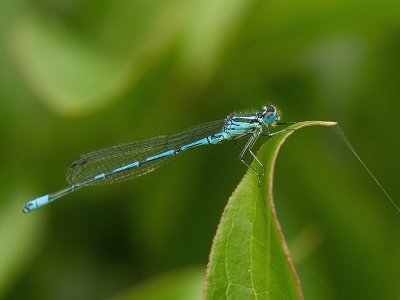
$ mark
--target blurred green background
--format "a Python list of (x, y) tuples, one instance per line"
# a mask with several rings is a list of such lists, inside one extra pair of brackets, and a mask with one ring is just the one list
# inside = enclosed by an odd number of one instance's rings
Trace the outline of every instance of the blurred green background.
[[(36, 0), (2, 0), (0, 4), (0, 93), (1, 182), (0, 219), (0, 299), (99, 299), (111, 297), (132, 289), (131, 299), (175, 299), (173, 290), (185, 287), (190, 290), (180, 299), (200, 299), (202, 280), (212, 239), (224, 205), (245, 171), (234, 145), (230, 143), (191, 151), (158, 171), (132, 181), (114, 185), (88, 188), (30, 215), (23, 215), (20, 210), (26, 201), (63, 187), (66, 168), (77, 155), (103, 147), (144, 137), (175, 132), (198, 123), (223, 118), (231, 112), (251, 108), (258, 109), (267, 102), (275, 103), (283, 112), (283, 120), (337, 120), (364, 160), (399, 205), (400, 190), (398, 182), (399, 152), (398, 120), (400, 85), (400, 2), (359, 0), (309, 1), (166, 0), (162, 1)], [(277, 165), (275, 193), (279, 216), (301, 279), (306, 299), (398, 299), (400, 271), (400, 216), (341, 141), (328, 128), (309, 128), (295, 134), (284, 146)], [(162, 285), (171, 290), (161, 298)]]

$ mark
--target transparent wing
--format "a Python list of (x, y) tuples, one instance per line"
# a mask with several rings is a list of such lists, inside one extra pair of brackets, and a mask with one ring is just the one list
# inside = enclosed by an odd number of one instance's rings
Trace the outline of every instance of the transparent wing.
[(198, 125), (176, 134), (159, 136), (118, 145), (99, 150), (80, 156), (73, 161), (67, 172), (67, 180), (70, 185), (89, 185), (106, 184), (118, 182), (140, 176), (150, 172), (163, 165), (176, 156), (169, 156), (154, 160), (140, 166), (136, 167), (117, 173), (111, 175), (103, 180), (92, 182), (90, 181), (97, 175), (103, 173), (108, 173), (116, 169), (161, 153), (170, 150), (177, 149), (182, 146), (191, 143), (208, 136), (221, 132), (223, 130), (225, 119), (211, 122)]

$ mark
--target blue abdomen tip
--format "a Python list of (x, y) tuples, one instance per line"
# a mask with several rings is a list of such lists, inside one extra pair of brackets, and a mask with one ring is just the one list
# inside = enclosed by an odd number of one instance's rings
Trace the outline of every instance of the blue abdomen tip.
[(47, 195), (37, 198), (36, 199), (26, 203), (23, 209), (24, 214), (25, 213), (28, 213), (37, 209), (49, 203), (49, 195)]

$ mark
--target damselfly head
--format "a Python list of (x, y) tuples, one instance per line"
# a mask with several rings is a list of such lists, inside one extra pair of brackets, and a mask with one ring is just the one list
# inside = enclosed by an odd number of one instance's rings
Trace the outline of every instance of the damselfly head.
[(261, 117), (263, 121), (266, 125), (274, 125), (275, 123), (276, 122), (280, 120), (280, 115), (277, 109), (274, 105), (268, 105), (264, 106), (262, 111), (260, 114)]

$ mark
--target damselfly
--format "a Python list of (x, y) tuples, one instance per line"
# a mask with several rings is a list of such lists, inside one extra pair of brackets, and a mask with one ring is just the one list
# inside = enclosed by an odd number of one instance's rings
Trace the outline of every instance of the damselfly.
[[(216, 145), (228, 140), (233, 140), (241, 149), (239, 159), (243, 163), (260, 177), (260, 173), (245, 160), (245, 156), (249, 155), (264, 169), (262, 164), (252, 151), (253, 147), (260, 135), (272, 136), (286, 130), (270, 132), (270, 126), (274, 126), (280, 119), (280, 115), (274, 105), (263, 106), (262, 111), (251, 114), (232, 114), (224, 119), (198, 125), (176, 134), (159, 136), (110, 147), (92, 152), (77, 158), (73, 161), (67, 172), (67, 180), (70, 186), (57, 192), (48, 194), (26, 203), (23, 212), (28, 213), (46, 205), (61, 197), (88, 186), (118, 182), (140, 176), (155, 170), (186, 150), (206, 145)], [(245, 137), (249, 138), (243, 147), (238, 144), (237, 140)]]

